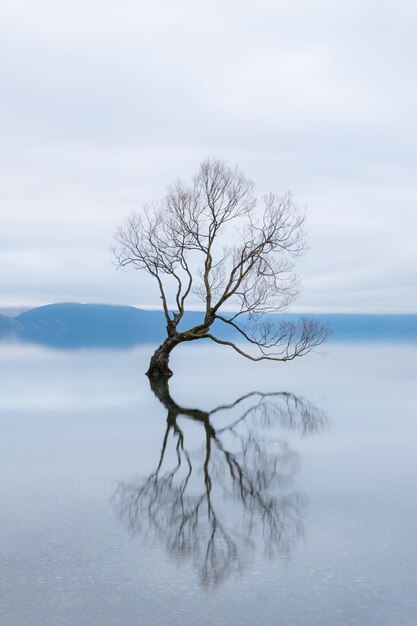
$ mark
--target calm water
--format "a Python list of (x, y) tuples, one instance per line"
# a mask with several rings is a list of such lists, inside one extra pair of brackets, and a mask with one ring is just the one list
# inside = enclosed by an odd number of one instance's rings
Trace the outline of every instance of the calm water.
[(190, 346), (178, 351), (172, 363), (175, 374), (168, 387), (151, 388), (144, 373), (151, 348), (128, 351), (54, 351), (32, 346), (0, 346), (0, 556), (0, 623), (8, 626), (219, 625), (281, 624), (287, 626), (414, 626), (417, 622), (417, 426), (416, 345), (334, 344), (326, 356), (312, 355), (288, 364), (252, 364), (216, 347)]

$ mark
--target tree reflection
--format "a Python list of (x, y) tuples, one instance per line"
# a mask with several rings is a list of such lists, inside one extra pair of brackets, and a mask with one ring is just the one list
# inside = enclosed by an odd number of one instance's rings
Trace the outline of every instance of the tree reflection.
[[(264, 430), (281, 428), (297, 431), (303, 436), (325, 429), (328, 423), (325, 413), (311, 403), (290, 393), (269, 393), (251, 392), (229, 404), (207, 411), (180, 406), (171, 398), (167, 379), (150, 380), (152, 390), (167, 410), (167, 423), (156, 469), (147, 477), (119, 483), (112, 499), (117, 513), (133, 535), (150, 533), (162, 540), (170, 554), (179, 560), (188, 559), (193, 562), (204, 586), (215, 586), (247, 565), (257, 548), (262, 544), (266, 555), (287, 555), (302, 532), (302, 497), (291, 488), (298, 465), (298, 456), (285, 441), (263, 437)], [(186, 424), (182, 418), (188, 418), (202, 429), (203, 444), (200, 450), (186, 445)], [(225, 416), (232, 416), (225, 425)], [(222, 425), (215, 427), (215, 421)]]

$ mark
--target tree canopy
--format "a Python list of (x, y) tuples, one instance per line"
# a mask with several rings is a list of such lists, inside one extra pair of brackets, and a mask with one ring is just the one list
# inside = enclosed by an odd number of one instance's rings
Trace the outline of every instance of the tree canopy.
[[(168, 363), (170, 351), (181, 342), (205, 338), (231, 348), (243, 356), (254, 361), (265, 360), (286, 361), (305, 354), (322, 343), (328, 333), (326, 327), (315, 320), (301, 317), (299, 322), (275, 319), (266, 314), (286, 311), (299, 294), (299, 282), (294, 270), (295, 261), (306, 251), (304, 224), (306, 214), (296, 206), (292, 194), (277, 195), (271, 192), (259, 199), (255, 196), (253, 183), (237, 168), (233, 169), (217, 159), (209, 158), (202, 163), (191, 184), (186, 184), (180, 180), (168, 187), (166, 195), (160, 202), (145, 206), (141, 212), (133, 212), (116, 231), (114, 252), (117, 265), (122, 268), (138, 269), (146, 272), (156, 280), (167, 324), (167, 338), (152, 357), (149, 374), (156, 377), (172, 375)], [(192, 294), (203, 302), (202, 323), (183, 331), (177, 330)], [(223, 339), (213, 333), (211, 327), (216, 320), (233, 328), (239, 341)]]

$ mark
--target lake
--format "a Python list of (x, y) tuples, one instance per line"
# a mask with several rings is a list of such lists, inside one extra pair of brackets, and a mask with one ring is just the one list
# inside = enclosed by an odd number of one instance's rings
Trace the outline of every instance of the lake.
[(27, 344), (0, 344), (0, 555), (0, 623), (9, 626), (148, 626), (244, 625), (327, 626), (415, 626), (417, 622), (417, 384), (417, 347), (416, 343), (330, 343), (323, 354), (313, 354), (289, 363), (252, 363), (217, 346), (193, 345), (178, 349), (170, 363), (175, 373), (168, 386), (150, 384), (145, 374), (152, 348), (146, 345), (129, 350), (54, 350)]

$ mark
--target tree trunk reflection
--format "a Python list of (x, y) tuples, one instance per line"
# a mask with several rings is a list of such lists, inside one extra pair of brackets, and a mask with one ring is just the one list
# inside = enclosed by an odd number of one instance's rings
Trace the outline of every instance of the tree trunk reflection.
[[(305, 435), (320, 431), (328, 426), (326, 415), (310, 402), (287, 392), (265, 393), (251, 392), (233, 402), (208, 411), (180, 406), (170, 396), (168, 379), (150, 379), (151, 388), (167, 411), (166, 427), (156, 468), (148, 477), (119, 483), (112, 499), (115, 510), (133, 535), (150, 531), (162, 541), (171, 555), (178, 559), (188, 559), (192, 561), (204, 586), (215, 586), (248, 565), (256, 549), (261, 543), (267, 555), (287, 555), (302, 532), (302, 498), (293, 488), (294, 477), (298, 467), (298, 456), (285, 441), (263, 436), (265, 430), (279, 428), (293, 430)], [(196, 451), (186, 445), (186, 430), (182, 418), (188, 418), (202, 429), (203, 447)]]

